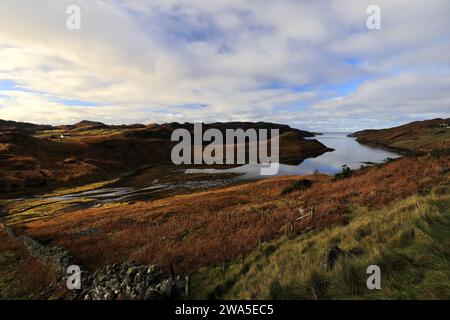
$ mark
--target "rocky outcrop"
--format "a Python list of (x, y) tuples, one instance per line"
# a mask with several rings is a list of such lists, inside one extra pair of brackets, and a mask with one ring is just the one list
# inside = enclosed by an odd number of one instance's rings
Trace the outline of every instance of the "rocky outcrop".
[(90, 280), (90, 284), (84, 289), (83, 288), (74, 294), (73, 299), (96, 300), (144, 300), (167, 299), (176, 299), (180, 297), (181, 287), (182, 285), (179, 277), (164, 279), (159, 266), (155, 265), (146, 266), (131, 262), (124, 262), (126, 263), (109, 265), (95, 272)]

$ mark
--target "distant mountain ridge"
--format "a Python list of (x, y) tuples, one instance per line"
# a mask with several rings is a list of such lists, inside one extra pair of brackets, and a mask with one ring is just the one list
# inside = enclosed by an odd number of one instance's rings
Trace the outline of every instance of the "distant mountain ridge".
[(42, 125), (23, 122), (21, 122), (9, 121), (0, 119), (0, 130), (47, 130), (52, 128), (52, 126), (50, 125)]
[[(193, 132), (194, 127), (193, 123), (186, 122), (184, 123), (174, 122), (158, 124), (152, 123), (146, 125), (142, 124), (120, 125), (110, 125), (96, 121), (84, 120), (72, 125), (56, 125), (58, 126), (36, 124), (3, 120), (0, 119), (0, 130), (8, 131), (9, 130), (50, 130), (54, 129), (69, 130), (81, 130), (104, 129), (141, 129), (169, 131), (182, 128)], [(291, 126), (268, 122), (216, 122), (214, 123), (203, 123), (203, 129), (206, 130), (211, 128), (215, 128), (224, 131), (227, 129), (241, 129), (245, 130), (252, 129), (276, 129), (280, 130), (280, 135), (289, 132), (296, 132), (303, 137), (314, 137), (316, 133), (289, 127)]]

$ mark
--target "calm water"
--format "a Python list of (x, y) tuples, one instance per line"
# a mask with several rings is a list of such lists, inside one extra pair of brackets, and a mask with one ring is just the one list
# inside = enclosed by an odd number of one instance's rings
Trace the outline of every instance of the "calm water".
[[(54, 201), (55, 203), (63, 201), (73, 201), (90, 199), (92, 202), (84, 202), (80, 205), (84, 208), (97, 204), (113, 202), (145, 199), (153, 197), (155, 193), (174, 189), (187, 190), (204, 189), (214, 187), (223, 186), (237, 182), (241, 179), (245, 179), (266, 178), (271, 176), (260, 176), (260, 169), (261, 165), (246, 165), (235, 168), (222, 170), (212, 169), (192, 169), (186, 170), (186, 174), (193, 173), (236, 173), (242, 176), (228, 179), (219, 179), (195, 181), (184, 181), (173, 183), (159, 183), (156, 179), (149, 187), (143, 188), (124, 187), (108, 188), (102, 188), (94, 190), (41, 198), (43, 200)], [(335, 149), (335, 151), (326, 153), (318, 157), (305, 160), (304, 162), (297, 166), (287, 165), (280, 165), (280, 169), (277, 175), (300, 175), (313, 173), (317, 170), (322, 173), (330, 174), (334, 174), (341, 171), (343, 165), (345, 164), (354, 169), (358, 168), (363, 164), (368, 162), (373, 163), (379, 163), (383, 161), (387, 158), (396, 158), (401, 156), (393, 152), (360, 144), (353, 138), (347, 137), (345, 133), (327, 133), (315, 138), (328, 147)], [(76, 209), (79, 205), (75, 204)]]
[[(341, 172), (343, 164), (355, 169), (366, 163), (380, 163), (389, 158), (398, 158), (400, 155), (394, 152), (379, 148), (369, 146), (358, 143), (354, 137), (347, 137), (347, 133), (325, 133), (321, 136), (313, 138), (318, 140), (328, 147), (335, 149), (335, 151), (326, 153), (318, 157), (308, 159), (299, 165), (295, 166), (291, 165), (280, 165), (280, 169), (277, 175), (300, 175), (314, 173), (317, 169), (320, 173), (331, 174)], [(240, 167), (225, 170), (205, 169), (189, 169), (185, 173), (218, 173), (229, 172), (242, 174), (242, 178), (249, 179), (265, 177), (259, 175), (261, 165), (245, 165)]]

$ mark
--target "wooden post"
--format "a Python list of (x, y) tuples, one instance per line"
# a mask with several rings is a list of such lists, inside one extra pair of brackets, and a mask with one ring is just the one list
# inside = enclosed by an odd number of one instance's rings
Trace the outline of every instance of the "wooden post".
[(226, 257), (223, 258), (222, 273), (222, 277), (225, 278), (226, 268)]
[(173, 280), (175, 280), (175, 273), (173, 267), (173, 262), (171, 262), (169, 267), (170, 269), (170, 273), (172, 281)]
[(186, 275), (185, 280), (185, 296), (188, 297), (189, 295), (189, 275)]
[(314, 300), (318, 300), (318, 298), (315, 291), (314, 287), (311, 287), (311, 289), (313, 297)]

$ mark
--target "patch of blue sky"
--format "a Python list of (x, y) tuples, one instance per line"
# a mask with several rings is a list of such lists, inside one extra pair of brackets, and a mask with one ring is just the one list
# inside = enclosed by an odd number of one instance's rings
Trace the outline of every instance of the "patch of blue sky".
[(357, 66), (362, 65), (363, 62), (362, 59), (354, 57), (347, 59), (346, 62), (351, 65), (353, 66)]
[(211, 16), (204, 14), (199, 15), (194, 18), (186, 15), (181, 12), (164, 12), (159, 15), (160, 24), (165, 32), (167, 32), (174, 37), (189, 42), (196, 42), (217, 41), (223, 34), (215, 24), (213, 19)]
[[(79, 100), (77, 99), (52, 98), (51, 100), (66, 106), (70, 106), (89, 107), (99, 106), (102, 104), (96, 102)], [(17, 91), (30, 92), (40, 94), (42, 94), (42, 92), (31, 90), (25, 88), (19, 87), (21, 86), (17, 83), (13, 81), (9, 80), (0, 80), (0, 91)]]
[(307, 85), (298, 85), (298, 86), (286, 83), (277, 80), (273, 80), (267, 82), (259, 87), (259, 89), (263, 90), (268, 89), (274, 89), (272, 90), (279, 89), (285, 89), (294, 92), (306, 92), (312, 89), (312, 87)]
[(187, 103), (185, 104), (177, 105), (176, 108), (182, 109), (195, 110), (207, 108), (208, 106), (207, 104), (197, 103)]
[(21, 89), (17, 87), (17, 83), (13, 81), (9, 80), (0, 80), (0, 91), (14, 91), (19, 90)]
[(36, 91), (28, 89), (23, 87), (18, 83), (14, 81), (8, 80), (0, 80), (0, 90), (5, 91), (17, 91), (28, 92), (37, 93), (41, 94), (41, 92)]
[(364, 82), (370, 79), (369, 77), (363, 77), (355, 79), (340, 84), (318, 85), (298, 85), (298, 86), (281, 82), (276, 80), (270, 81), (266, 83), (259, 87), (259, 89), (284, 89), (288, 90), (292, 92), (327, 92), (331, 91), (341, 95), (345, 95), (350, 93), (354, 91)]
[(54, 101), (65, 106), (78, 107), (95, 107), (103, 105), (101, 104), (96, 102), (79, 100), (77, 99), (69, 99), (57, 98), (53, 98), (55, 99), (51, 99)]
[(361, 84), (367, 80), (368, 79), (355, 79), (345, 83), (334, 86), (330, 89), (338, 94), (342, 96), (347, 95), (351, 93), (356, 91)]
[(277, 105), (273, 107), (273, 110), (277, 112), (294, 112), (302, 110), (303, 112), (309, 105), (309, 103), (305, 101), (301, 101), (303, 102), (298, 102), (293, 104), (285, 105)]

